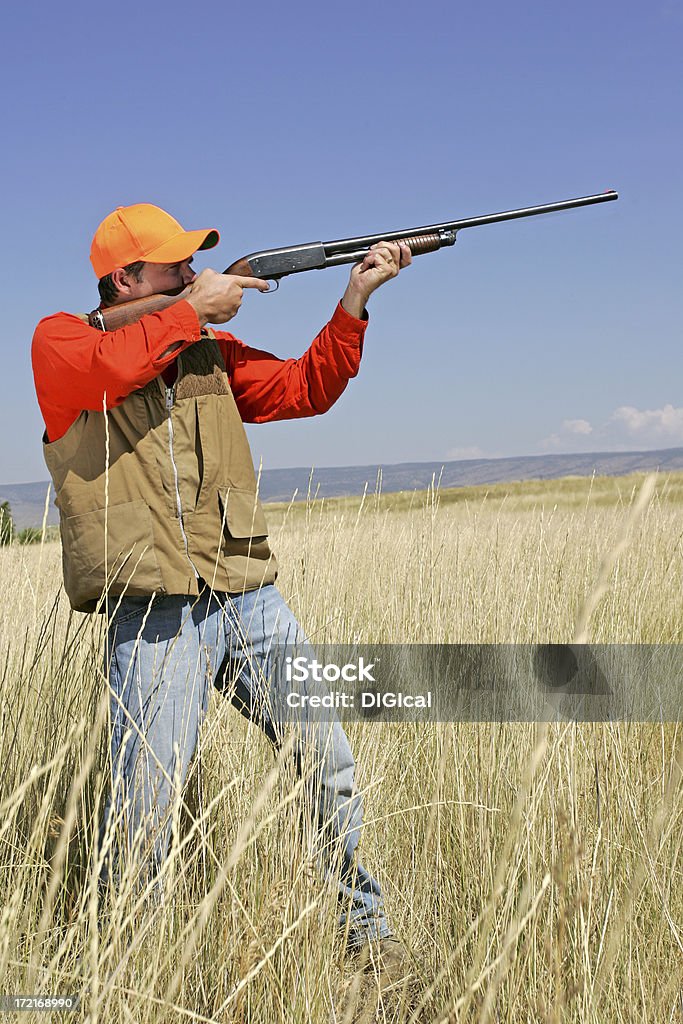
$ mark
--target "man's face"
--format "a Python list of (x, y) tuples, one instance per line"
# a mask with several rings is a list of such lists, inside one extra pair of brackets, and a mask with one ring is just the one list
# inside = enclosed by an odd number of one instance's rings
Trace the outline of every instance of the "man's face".
[(130, 288), (128, 298), (133, 299), (155, 294), (174, 293), (180, 291), (194, 280), (196, 275), (191, 266), (194, 257), (192, 257), (177, 263), (167, 264), (145, 263), (142, 270), (140, 282), (129, 278)]

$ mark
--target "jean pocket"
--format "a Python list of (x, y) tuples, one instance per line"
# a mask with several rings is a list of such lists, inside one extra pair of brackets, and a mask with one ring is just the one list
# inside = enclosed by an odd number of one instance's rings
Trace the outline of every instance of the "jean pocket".
[(142, 619), (151, 608), (157, 606), (157, 602), (164, 599), (150, 596), (145, 597), (139, 596), (123, 597), (117, 602), (117, 606), (112, 617), (112, 623), (115, 625), (126, 623), (136, 618)]

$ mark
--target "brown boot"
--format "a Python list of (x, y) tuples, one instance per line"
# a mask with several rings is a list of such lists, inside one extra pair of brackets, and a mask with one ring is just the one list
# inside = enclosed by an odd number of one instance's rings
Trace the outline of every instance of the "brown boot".
[(402, 1018), (409, 1011), (412, 995), (410, 991), (415, 978), (408, 952), (399, 940), (392, 936), (370, 941), (349, 953), (354, 973), (348, 984), (341, 1006), (340, 1024), (374, 1024), (379, 1020), (393, 1020), (395, 1012), (401, 1012)]
[(370, 941), (361, 947), (357, 954), (359, 968), (369, 975), (374, 977), (377, 987), (381, 993), (398, 990), (409, 984), (414, 977), (409, 954), (402, 942), (393, 935), (385, 938)]

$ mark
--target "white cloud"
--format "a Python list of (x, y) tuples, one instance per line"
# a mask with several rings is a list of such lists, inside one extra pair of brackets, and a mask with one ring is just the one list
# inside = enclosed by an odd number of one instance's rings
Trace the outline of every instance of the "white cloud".
[(683, 444), (683, 409), (667, 404), (658, 409), (639, 409), (633, 406), (620, 406), (611, 413), (605, 422), (594, 426), (585, 419), (564, 419), (557, 430), (539, 442), (540, 450), (588, 451), (593, 450), (624, 450), (635, 444), (640, 448), (675, 447)]
[(557, 433), (552, 433), (549, 437), (545, 438), (539, 442), (540, 449), (549, 450), (557, 448), (561, 446), (562, 442), (560, 435)]
[(562, 430), (570, 434), (585, 435), (591, 434), (593, 429), (590, 423), (584, 419), (567, 419), (562, 422)]
[(683, 408), (675, 408), (670, 403), (659, 409), (649, 410), (640, 410), (631, 406), (623, 406), (616, 409), (612, 414), (610, 421), (625, 429), (630, 436), (661, 441), (665, 440), (674, 443), (683, 443)]

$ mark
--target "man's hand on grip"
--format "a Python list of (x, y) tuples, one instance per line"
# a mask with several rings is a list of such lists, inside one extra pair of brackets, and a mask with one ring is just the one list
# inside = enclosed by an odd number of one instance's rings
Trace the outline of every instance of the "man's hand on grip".
[(268, 282), (255, 278), (222, 274), (207, 268), (200, 273), (192, 283), (186, 296), (187, 301), (192, 305), (202, 326), (207, 323), (225, 323), (235, 316), (241, 305), (244, 288), (255, 288), (263, 292), (269, 289)]
[(342, 305), (348, 312), (357, 317), (361, 316), (369, 296), (380, 286), (397, 275), (401, 269), (412, 263), (411, 249), (405, 241), (384, 241), (372, 245), (364, 259), (353, 267), (347, 288), (341, 301)]

